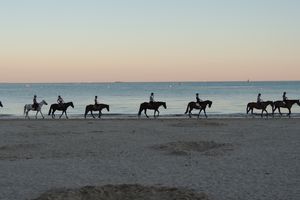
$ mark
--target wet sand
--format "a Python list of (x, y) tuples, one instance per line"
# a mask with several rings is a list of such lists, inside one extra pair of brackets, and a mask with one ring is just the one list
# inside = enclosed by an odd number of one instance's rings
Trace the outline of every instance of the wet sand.
[[(139, 119), (69, 120), (0, 120), (0, 199), (18, 200), (43, 198), (47, 199), (49, 195), (58, 198), (57, 192), (64, 193), (70, 191), (79, 199), (80, 191), (101, 191), (108, 185), (113, 188), (108, 190), (119, 194), (123, 192), (116, 189), (129, 187), (132, 193), (147, 191), (143, 195), (155, 194), (159, 191), (168, 192), (154, 196), (156, 200), (163, 197), (174, 197), (169, 192), (179, 192), (185, 195), (189, 195), (191, 191), (195, 192), (195, 197), (202, 194), (203, 199), (241, 199), (245, 200), (262, 199), (284, 199), (295, 200), (300, 198), (299, 188), (300, 184), (300, 119), (249, 119), (161, 119), (153, 120)], [(111, 200), (118, 199), (110, 195)]]

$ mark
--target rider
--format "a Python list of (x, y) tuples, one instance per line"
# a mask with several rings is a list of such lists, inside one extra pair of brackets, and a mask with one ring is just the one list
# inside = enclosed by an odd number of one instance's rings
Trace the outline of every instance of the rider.
[(202, 103), (202, 101), (199, 97), (199, 95), (200, 94), (196, 93), (196, 102), (199, 106), (201, 101)]
[(37, 95), (34, 95), (33, 101), (33, 105), (32, 106), (34, 110), (37, 110), (39, 105), (38, 104), (36, 97), (37, 99)]
[(261, 98), (261, 93), (259, 93), (257, 97), (257, 103), (261, 103), (263, 100)]
[(288, 99), (286, 95), (286, 92), (284, 92), (282, 98), (283, 96), (283, 101), (285, 104)]
[(94, 106), (96, 109), (99, 104), (98, 101), (98, 97), (96, 96), (95, 95), (94, 104), (95, 102)]
[(149, 99), (149, 103), (152, 105), (154, 102), (154, 93), (152, 92)]
[(64, 105), (64, 101), (60, 95), (58, 95), (58, 97), (57, 102), (60, 107), (63, 107)]

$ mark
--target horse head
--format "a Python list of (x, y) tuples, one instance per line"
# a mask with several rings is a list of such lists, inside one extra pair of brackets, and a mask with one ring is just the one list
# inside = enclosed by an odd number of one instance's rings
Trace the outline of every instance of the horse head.
[(300, 106), (300, 100), (298, 100), (297, 103), (298, 106)]
[(106, 106), (107, 111), (111, 111), (109, 109), (109, 105)]
[(211, 108), (212, 103), (213, 102), (208, 100), (207, 103), (208, 101), (208, 107)]
[(74, 106), (73, 102), (70, 102), (70, 105), (73, 109), (74, 107)]
[(46, 101), (44, 100), (43, 99), (41, 103), (47, 105), (48, 105)]
[(162, 102), (163, 107), (166, 109), (167, 109), (167, 107), (166, 102)]
[(3, 107), (1, 100), (0, 102), (0, 107)]
[(274, 108), (274, 102), (272, 101), (266, 101), (267, 106), (270, 105), (271, 105), (272, 109)]

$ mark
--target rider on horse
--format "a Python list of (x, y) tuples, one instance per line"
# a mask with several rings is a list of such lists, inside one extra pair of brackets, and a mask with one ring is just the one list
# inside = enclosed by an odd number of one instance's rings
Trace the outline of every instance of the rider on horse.
[(154, 102), (155, 102), (154, 99), (154, 93), (152, 92), (149, 99), (149, 102), (152, 106)]
[(286, 102), (288, 99), (286, 95), (286, 92), (284, 92), (282, 98), (283, 96), (283, 101), (286, 105)]
[(59, 107), (63, 108), (64, 104), (64, 101), (60, 95), (59, 94), (57, 101), (57, 102), (59, 106)]
[(196, 102), (198, 106), (200, 106), (200, 102), (201, 102), (203, 101), (199, 98), (199, 94), (197, 92), (196, 94)]
[(99, 104), (98, 102), (98, 98), (99, 97), (95, 96), (94, 103), (94, 108), (97, 108)]
[(34, 95), (32, 108), (35, 110), (37, 110), (39, 105), (36, 98), (37, 98), (37, 95)]
[(259, 104), (264, 101), (261, 99), (261, 93), (259, 93), (257, 97), (257, 103)]

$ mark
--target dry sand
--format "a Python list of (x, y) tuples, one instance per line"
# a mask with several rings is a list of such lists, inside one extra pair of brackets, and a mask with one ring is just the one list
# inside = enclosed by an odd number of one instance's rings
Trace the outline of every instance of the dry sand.
[(155, 120), (116, 119), (108, 120), (0, 120), (0, 200), (47, 199), (107, 199), (111, 200), (120, 199), (176, 199), (210, 199), (223, 200), (227, 199), (256, 200), (264, 199), (271, 200), (300, 200), (300, 119), (199, 119), (161, 119)]

